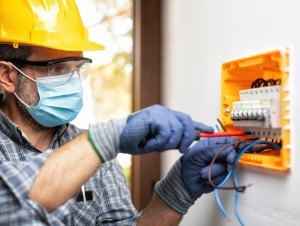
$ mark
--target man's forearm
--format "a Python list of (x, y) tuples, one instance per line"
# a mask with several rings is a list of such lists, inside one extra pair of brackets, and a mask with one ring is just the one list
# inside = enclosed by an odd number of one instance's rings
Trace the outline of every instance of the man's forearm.
[(43, 206), (49, 212), (53, 210), (75, 195), (80, 189), (81, 185), (85, 183), (93, 174), (99, 166), (101, 162), (99, 157), (88, 140), (86, 132), (56, 150), (51, 154), (42, 167), (40, 172), (34, 182), (29, 193), (29, 196)]
[(183, 215), (177, 212), (171, 208), (162, 200), (155, 194), (154, 194), (153, 198), (148, 206), (143, 212), (140, 219), (139, 220), (137, 225), (144, 226), (172, 226), (179, 225)]

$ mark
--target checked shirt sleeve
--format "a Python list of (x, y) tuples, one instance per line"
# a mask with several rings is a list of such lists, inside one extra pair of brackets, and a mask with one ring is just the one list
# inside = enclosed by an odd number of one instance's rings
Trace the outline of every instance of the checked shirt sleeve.
[(42, 154), (41, 154), (29, 161), (14, 163), (4, 163), (0, 165), (0, 225), (45, 225), (43, 224), (57, 225), (61, 225), (61, 220), (50, 214), (37, 203), (28, 197), (28, 193), (43, 164), (46, 160), (52, 150), (49, 150)]

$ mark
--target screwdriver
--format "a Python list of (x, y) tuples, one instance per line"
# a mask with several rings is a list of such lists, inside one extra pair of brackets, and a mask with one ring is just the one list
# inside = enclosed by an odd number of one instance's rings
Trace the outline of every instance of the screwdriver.
[(224, 132), (207, 133), (203, 133), (196, 130), (196, 135), (195, 140), (200, 140), (198, 139), (206, 137), (206, 138), (213, 137), (218, 137), (235, 136), (241, 136), (250, 135), (250, 133), (248, 132), (240, 131)]

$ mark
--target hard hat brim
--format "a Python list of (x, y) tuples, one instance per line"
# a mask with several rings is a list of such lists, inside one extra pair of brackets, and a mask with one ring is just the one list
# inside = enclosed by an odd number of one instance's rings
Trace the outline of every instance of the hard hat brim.
[(15, 48), (18, 48), (18, 46), (25, 45), (41, 47), (66, 51), (87, 51), (104, 50), (106, 46), (101, 45), (101, 44), (89, 41), (69, 43), (60, 43), (58, 46), (57, 42), (49, 43), (39, 43), (31, 42), (29, 43), (23, 40), (17, 40), (3, 39), (4, 38), (0, 39), (0, 43), (7, 44), (11, 43)]
[[(69, 51), (92, 51), (99, 50), (103, 50), (106, 48), (102, 45), (94, 42), (88, 41), (84, 42), (78, 43), (69, 43), (61, 46), (61, 48), (56, 46), (54, 47), (53, 48), (55, 49)], [(48, 45), (44, 47), (46, 47), (51, 48), (51, 45)]]

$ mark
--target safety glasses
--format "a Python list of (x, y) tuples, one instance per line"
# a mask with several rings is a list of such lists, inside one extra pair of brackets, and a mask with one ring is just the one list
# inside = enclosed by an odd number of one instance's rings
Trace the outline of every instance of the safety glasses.
[(67, 57), (69, 58), (65, 58), (43, 61), (30, 61), (18, 59), (9, 59), (4, 61), (10, 62), (15, 65), (22, 66), (32, 66), (34, 71), (35, 78), (50, 76), (55, 76), (64, 75), (68, 77), (70, 79), (66, 80), (69, 81), (73, 75), (73, 74), (77, 72), (79, 77), (80, 77), (80, 80), (84, 80), (88, 76), (90, 63), (92, 63), (92, 60), (88, 58), (82, 57)]

